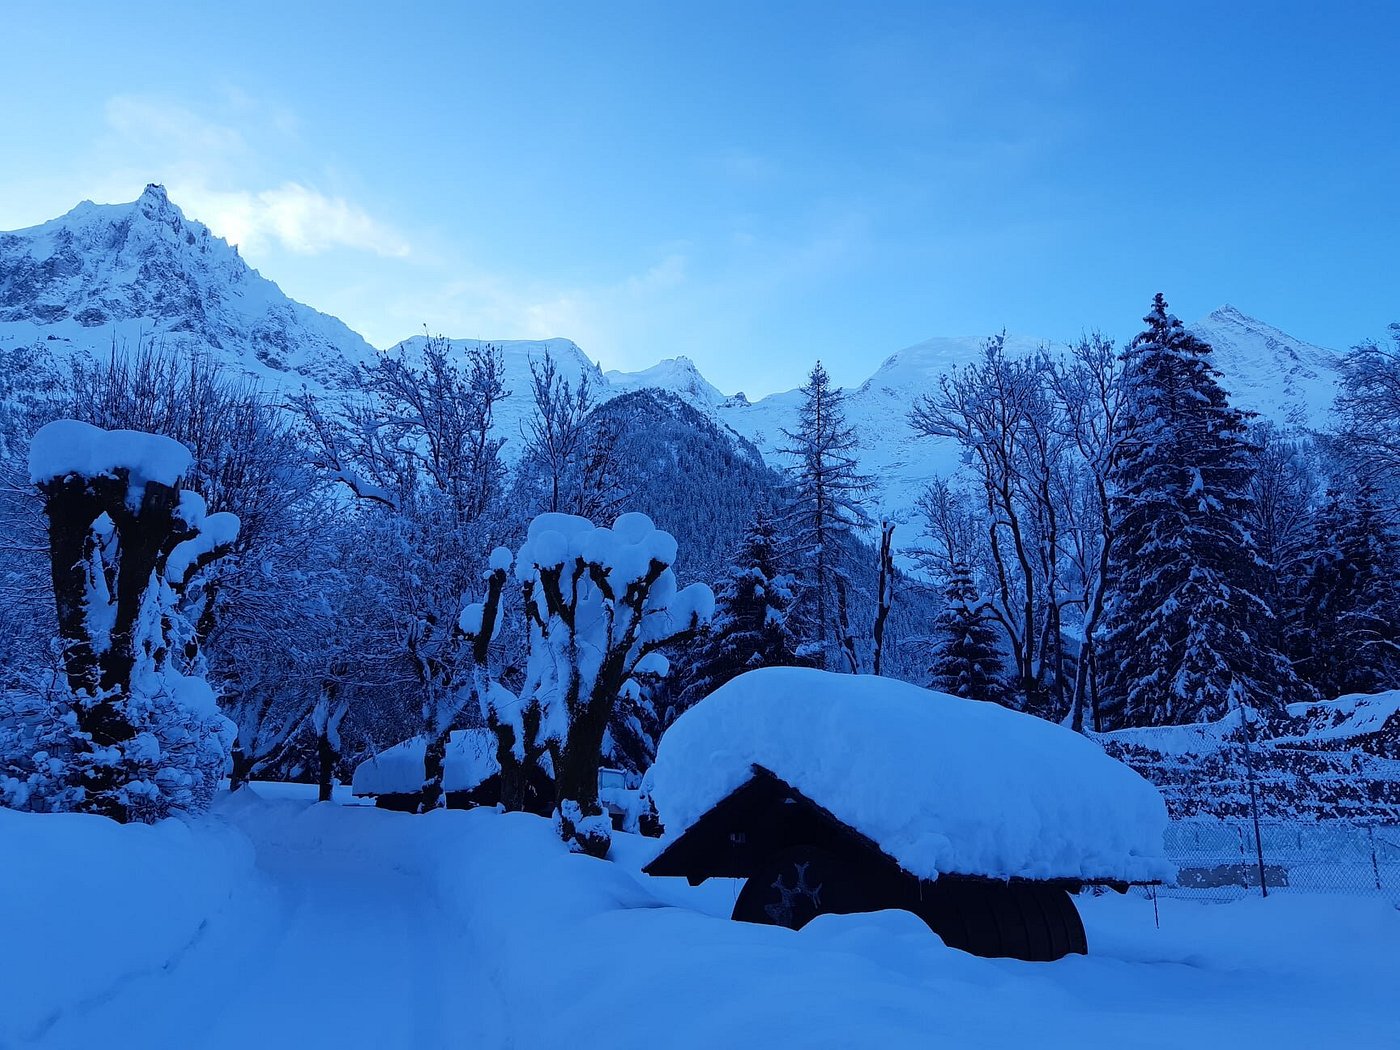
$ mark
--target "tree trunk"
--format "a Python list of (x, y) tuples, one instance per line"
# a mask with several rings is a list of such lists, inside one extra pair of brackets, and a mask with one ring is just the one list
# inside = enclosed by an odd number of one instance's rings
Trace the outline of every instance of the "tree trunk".
[(580, 827), (578, 819), (601, 816), (603, 811), (598, 799), (598, 771), (601, 760), (601, 749), (607, 721), (607, 710), (598, 710), (598, 705), (590, 705), (588, 709), (575, 715), (570, 723), (556, 769), (557, 818), (560, 822), (561, 835), (573, 850), (601, 857), (606, 855), (611, 843), (610, 833), (594, 834)]
[(318, 738), (318, 802), (330, 802), (333, 797), (333, 778), (335, 766), (339, 757), (338, 751), (332, 743), (328, 733), (322, 732)]
[(1087, 687), (1091, 643), (1086, 640), (1081, 650), (1079, 660), (1076, 669), (1076, 675), (1071, 703), (1071, 729), (1075, 732), (1083, 733), (1084, 729), (1084, 705), (1085, 691)]
[(873, 627), (873, 660), (872, 669), (875, 676), (882, 675), (883, 649), (885, 627), (891, 604), (893, 580), (892, 541), (894, 525), (887, 521), (882, 524), (882, 534), (878, 583), (878, 600), (876, 616)]
[(560, 768), (556, 769), (556, 794), (559, 802), (572, 801), (577, 803), (585, 816), (602, 813), (598, 801), (598, 769), (601, 762), (601, 749), (606, 726), (605, 718), (597, 718), (593, 711), (577, 716), (570, 724), (561, 754)]
[(231, 752), (230, 793), (245, 787), (250, 781), (254, 770), (255, 761), (248, 753), (243, 750), (241, 740), (236, 741)]
[(1102, 727), (1098, 687), (1097, 651), (1091, 648), (1090, 657), (1091, 666), (1088, 681), (1093, 729), (1096, 733), (1103, 731)]
[(850, 674), (859, 674), (859, 669), (854, 635), (850, 625), (846, 582), (838, 575), (835, 579), (838, 603), (838, 636), (839, 644)]
[[(139, 508), (131, 507), (128, 472), (119, 468), (116, 477), (71, 475), (39, 485), (49, 523), (50, 567), (65, 673), (74, 698), (71, 706), (82, 747), (92, 752), (116, 747), (119, 759), (85, 762), (77, 781), (85, 796), (78, 808), (125, 823), (131, 816), (122, 791), (133, 775), (124, 747), (138, 733), (127, 709), (136, 654), (136, 629), (143, 601), (165, 553), (189, 533), (186, 526), (175, 518), (178, 490), (152, 480), (145, 483)], [(101, 583), (112, 618), (100, 637), (94, 635), (90, 606)], [(93, 530), (104, 515), (113, 534), (105, 541)]]
[(450, 738), (450, 729), (428, 738), (424, 760), (424, 780), (417, 812), (422, 813), (429, 812), (443, 805), (444, 797), (443, 783), (445, 767), (445, 754)]

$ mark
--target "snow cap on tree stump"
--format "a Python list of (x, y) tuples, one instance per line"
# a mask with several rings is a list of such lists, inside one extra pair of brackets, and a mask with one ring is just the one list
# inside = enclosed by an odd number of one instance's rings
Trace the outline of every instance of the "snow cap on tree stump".
[(173, 487), (190, 467), (192, 455), (180, 442), (168, 437), (130, 430), (105, 430), (77, 420), (61, 419), (46, 424), (32, 438), (29, 455), (30, 481), (38, 486), (70, 475), (114, 477), (119, 470), (127, 471), (131, 480), (134, 498), (139, 500), (138, 483), (151, 481)]

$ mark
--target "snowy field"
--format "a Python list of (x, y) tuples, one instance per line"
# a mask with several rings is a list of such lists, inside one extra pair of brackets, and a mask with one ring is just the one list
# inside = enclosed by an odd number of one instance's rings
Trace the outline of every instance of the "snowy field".
[(820, 918), (800, 932), (728, 922), (735, 884), (650, 880), (637, 871), (657, 847), (651, 841), (618, 835), (612, 863), (567, 854), (547, 823), (531, 816), (452, 811), (417, 817), (340, 804), (313, 805), (310, 788), (256, 784), (195, 822), (121, 826), (97, 817), (0, 812), (0, 1046), (132, 1050), (514, 1047), (1243, 1047), (1395, 1046), (1394, 995), (1400, 972), (1400, 912), (1377, 899), (1302, 895), (1213, 905), (1163, 899), (1157, 928), (1151, 901), (1113, 895), (1081, 899), (1092, 954), (1049, 964), (980, 959), (946, 949), (916, 918), (899, 912)]

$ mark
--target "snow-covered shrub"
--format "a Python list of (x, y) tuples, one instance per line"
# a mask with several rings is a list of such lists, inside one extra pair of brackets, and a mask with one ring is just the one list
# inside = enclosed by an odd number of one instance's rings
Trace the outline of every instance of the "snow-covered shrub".
[(179, 486), (192, 458), (184, 446), (172, 439), (134, 431), (107, 431), (69, 419), (48, 423), (33, 437), (29, 475), (43, 496), (48, 526), (54, 597), (66, 688), (55, 689), (49, 710), (38, 720), (45, 749), (33, 756), (30, 808), (75, 809), (127, 820), (155, 821), (176, 810), (199, 810), (208, 804), (227, 759), (234, 727), (219, 713), (211, 687), (196, 671), (201, 663), (193, 632), (180, 614), (179, 600), (203, 567), (224, 554), (237, 536), (240, 521), (232, 514), (209, 514), (202, 497)]
[(511, 717), (498, 711), (497, 718), (515, 717), (523, 741), (526, 711), (538, 716), (538, 738), (552, 753), (556, 775), (557, 820), (561, 835), (575, 850), (602, 856), (610, 844), (610, 828), (598, 800), (597, 776), (606, 729), (619, 704), (633, 701), (640, 693), (639, 676), (665, 673), (663, 648), (693, 633), (712, 616), (714, 600), (710, 587), (696, 583), (679, 590), (671, 567), (676, 555), (676, 541), (643, 514), (622, 514), (611, 528), (598, 527), (583, 517), (546, 513), (534, 519), (516, 558), (515, 573), (523, 585), (529, 628), (529, 650), (525, 687)]

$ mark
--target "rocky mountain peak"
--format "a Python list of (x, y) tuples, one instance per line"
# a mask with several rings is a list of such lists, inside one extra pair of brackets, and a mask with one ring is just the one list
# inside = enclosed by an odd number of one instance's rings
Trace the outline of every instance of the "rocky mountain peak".
[(143, 340), (219, 353), (227, 365), (265, 382), (334, 383), (349, 363), (370, 358), (374, 349), (341, 322), (293, 301), (246, 264), (235, 249), (201, 223), (187, 219), (160, 184), (151, 183), (135, 202), (113, 205), (81, 204), (57, 220), (0, 236), (0, 346), (44, 340), (51, 348), (104, 352), (114, 344), (134, 346)]

